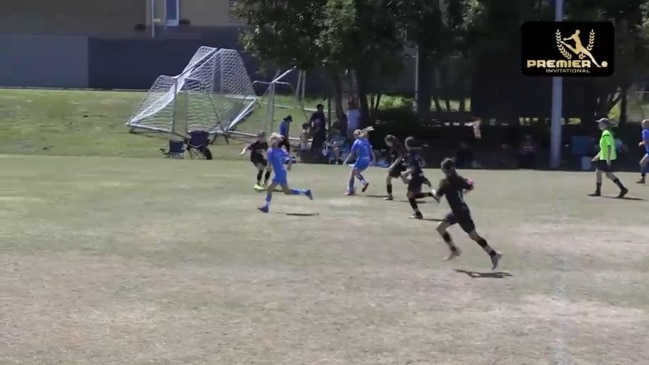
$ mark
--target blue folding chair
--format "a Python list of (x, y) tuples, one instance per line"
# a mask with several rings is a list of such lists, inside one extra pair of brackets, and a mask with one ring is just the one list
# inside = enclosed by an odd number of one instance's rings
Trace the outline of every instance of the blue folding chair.
[(205, 131), (193, 131), (189, 133), (190, 137), (186, 142), (187, 146), (186, 150), (187, 150), (190, 159), (202, 159), (211, 160), (212, 156), (211, 152), (208, 147), (210, 143), (210, 136), (209, 132)]
[(184, 159), (185, 143), (184, 141), (177, 141), (169, 140), (168, 150), (161, 148), (161, 152), (165, 155), (166, 158), (169, 158)]

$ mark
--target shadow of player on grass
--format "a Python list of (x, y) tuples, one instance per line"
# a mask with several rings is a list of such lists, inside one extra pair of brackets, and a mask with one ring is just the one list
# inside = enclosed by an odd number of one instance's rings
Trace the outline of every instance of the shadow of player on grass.
[(513, 275), (507, 272), (479, 272), (467, 270), (459, 269), (455, 269), (454, 271), (458, 273), (466, 274), (468, 276), (473, 279), (479, 278), (483, 278), (502, 279), (508, 277), (512, 277)]
[(626, 196), (622, 198), (618, 198), (617, 196), (601, 196), (601, 198), (612, 199), (620, 200), (637, 201), (646, 201), (645, 199), (632, 197), (628, 197)]

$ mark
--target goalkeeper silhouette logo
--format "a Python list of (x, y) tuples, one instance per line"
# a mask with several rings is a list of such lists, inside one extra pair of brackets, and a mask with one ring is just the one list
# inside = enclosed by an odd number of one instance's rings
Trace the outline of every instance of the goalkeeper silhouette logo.
[(522, 51), (521, 66), (523, 74), (529, 76), (547, 76), (578, 77), (611, 76), (614, 72), (614, 29), (612, 23), (606, 22), (525, 22), (521, 29), (521, 53)]

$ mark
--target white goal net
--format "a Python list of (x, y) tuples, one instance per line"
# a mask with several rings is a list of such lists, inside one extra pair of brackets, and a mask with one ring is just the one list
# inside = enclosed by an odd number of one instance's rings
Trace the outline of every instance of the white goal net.
[(204, 46), (199, 48), (181, 74), (174, 76), (162, 75), (158, 77), (133, 115), (126, 124), (134, 132), (141, 132), (171, 134), (186, 137), (190, 132), (199, 130), (214, 133), (225, 133), (231, 125), (235, 125), (239, 120), (247, 115), (257, 102), (253, 86), (243, 62), (238, 52), (231, 49), (220, 49)]

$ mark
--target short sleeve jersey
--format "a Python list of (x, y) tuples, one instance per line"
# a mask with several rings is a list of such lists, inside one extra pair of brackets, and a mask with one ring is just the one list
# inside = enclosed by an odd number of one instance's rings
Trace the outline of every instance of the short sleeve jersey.
[(394, 143), (390, 148), (390, 156), (393, 163), (398, 160), (402, 160), (406, 154), (404, 147), (397, 143)]
[(268, 148), (268, 143), (264, 141), (261, 141), (257, 140), (249, 145), (247, 149), (251, 151), (250, 156), (250, 160), (254, 162), (264, 158), (263, 152), (267, 150)]
[(285, 161), (289, 154), (283, 149), (279, 147), (272, 147), (268, 149), (267, 154), (269, 162), (271, 165), (273, 170), (276, 175), (281, 174), (286, 172), (285, 165), (284, 166)]
[[(610, 130), (603, 130), (599, 143), (600, 151), (600, 160), (607, 160), (610, 158), (610, 160), (616, 160), (617, 156), (616, 151), (616, 146), (614, 138)], [(608, 151), (610, 146), (610, 156)]]
[(457, 215), (465, 214), (470, 214), (469, 208), (464, 199), (464, 190), (470, 190), (473, 188), (468, 180), (458, 175), (452, 175), (441, 180), (437, 190), (437, 195), (445, 197), (453, 213)]
[(354, 141), (351, 150), (355, 155), (357, 159), (362, 160), (367, 160), (371, 159), (372, 147), (370, 142), (366, 139), (358, 139)]
[(412, 177), (423, 177), (424, 175), (421, 165), (422, 165), (422, 161), (420, 157), (417, 152), (411, 151), (408, 154), (408, 164), (410, 169), (412, 169)]
[(644, 129), (642, 132), (642, 139), (645, 143), (645, 149), (647, 154), (649, 154), (649, 129)]

